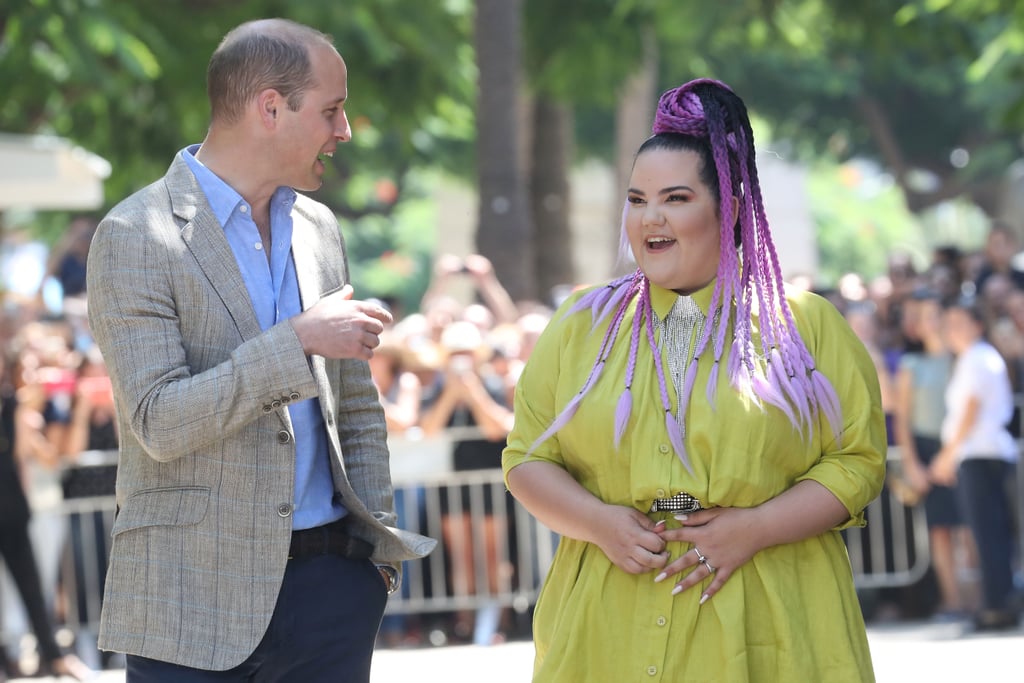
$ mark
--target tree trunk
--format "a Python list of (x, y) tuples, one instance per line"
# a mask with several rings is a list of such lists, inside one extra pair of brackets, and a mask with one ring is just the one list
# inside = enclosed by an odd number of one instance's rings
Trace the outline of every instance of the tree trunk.
[(641, 69), (628, 80), (623, 89), (616, 114), (616, 163), (615, 184), (616, 200), (612, 204), (610, 249), (612, 250), (613, 276), (632, 271), (636, 265), (619, 257), (623, 203), (625, 199), (625, 191), (631, 172), (635, 153), (644, 140), (651, 135), (651, 128), (656, 107), (658, 54), (653, 35), (644, 41), (645, 53)]
[(535, 299), (537, 295), (532, 256), (531, 233), (524, 168), (520, 109), (522, 0), (476, 0), (475, 41), (479, 76), (477, 122), (477, 162), (479, 207), (476, 239), (478, 252), (491, 260), (498, 278), (515, 301)]
[(577, 279), (572, 254), (572, 239), (570, 223), (570, 185), (569, 181), (572, 137), (572, 114), (568, 107), (539, 94), (534, 101), (532, 152), (530, 159), (530, 198), (538, 294), (543, 303), (550, 305), (555, 304), (556, 289), (561, 285), (573, 285)]

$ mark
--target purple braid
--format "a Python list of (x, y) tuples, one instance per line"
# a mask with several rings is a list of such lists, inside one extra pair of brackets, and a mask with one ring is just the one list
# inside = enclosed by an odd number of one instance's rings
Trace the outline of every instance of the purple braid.
[[(565, 315), (590, 311), (593, 329), (611, 318), (586, 382), (533, 445), (529, 452), (563, 428), (573, 416), (581, 401), (598, 382), (631, 303), (636, 299), (624, 388), (615, 407), (615, 445), (619, 447), (632, 413), (632, 390), (640, 340), (644, 332), (654, 359), (668, 436), (681, 462), (692, 473), (680, 425), (686, 416), (700, 359), (710, 345), (714, 356), (706, 392), (709, 403), (713, 404), (721, 357), (729, 347), (726, 372), (732, 387), (758, 404), (773, 405), (782, 411), (796, 430), (810, 429), (814, 419), (824, 417), (838, 442), (842, 435), (842, 409), (833, 386), (815, 366), (814, 359), (800, 336), (785, 294), (783, 278), (764, 207), (757, 170), (754, 140), (745, 105), (724, 83), (710, 79), (696, 79), (661, 95), (652, 128), (653, 136), (641, 146), (638, 156), (648, 148), (682, 149), (699, 153), (704, 163), (700, 179), (716, 193), (721, 224), (719, 265), (708, 315), (685, 371), (676, 417), (672, 414), (662, 353), (656, 340), (649, 282), (640, 269), (583, 295)], [(628, 253), (626, 217), (630, 204), (624, 203), (620, 255)], [(753, 313), (758, 313), (760, 349), (754, 349)], [(738, 199), (738, 212), (733, 209), (734, 198)], [(725, 338), (732, 328), (731, 342)]]
[(617, 448), (620, 444), (622, 437), (628, 424), (632, 407), (632, 396), (631, 389), (634, 377), (641, 329), (643, 324), (643, 318), (638, 312), (634, 314), (630, 344), (630, 350), (626, 370), (625, 387), (617, 403), (615, 417), (615, 426), (614, 441)]
[[(668, 392), (663, 358), (658, 348), (653, 326), (654, 315), (650, 298), (650, 290), (648, 286), (643, 292), (641, 302), (645, 316), (647, 337), (655, 362), (661, 399), (666, 421), (666, 431), (677, 455), (687, 470), (694, 473), (688, 458), (679, 424), (672, 412)], [(676, 413), (681, 416), (685, 414), (685, 408), (682, 402), (682, 397), (679, 396), (680, 402)]]

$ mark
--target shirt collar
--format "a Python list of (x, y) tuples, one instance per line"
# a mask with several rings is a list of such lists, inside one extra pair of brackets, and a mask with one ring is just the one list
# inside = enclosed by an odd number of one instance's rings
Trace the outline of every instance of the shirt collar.
[(195, 155), (199, 148), (199, 143), (184, 148), (180, 153), (192, 172), (203, 191), (215, 216), (222, 227), (226, 226), (232, 214), (244, 200), (239, 193), (197, 159)]
[[(225, 227), (234, 212), (242, 205), (247, 206), (246, 211), (250, 210), (248, 204), (238, 192), (196, 158), (195, 154), (200, 148), (200, 144), (193, 144), (181, 150), (181, 155), (189, 167), (206, 196), (211, 209), (221, 226)], [(279, 205), (286, 210), (290, 210), (296, 198), (296, 192), (291, 187), (281, 186), (274, 193), (271, 200), (271, 206)]]
[[(651, 305), (658, 319), (665, 320), (680, 295), (673, 290), (665, 289), (650, 282)], [(705, 317), (708, 316), (716, 279), (713, 279), (709, 284), (690, 295)]]

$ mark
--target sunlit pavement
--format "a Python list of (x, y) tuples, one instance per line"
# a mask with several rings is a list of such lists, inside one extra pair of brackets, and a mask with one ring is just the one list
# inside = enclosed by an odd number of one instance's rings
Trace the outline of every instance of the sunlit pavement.
[[(868, 632), (878, 683), (935, 683), (969, 681), (989, 683), (1020, 683), (1024, 678), (1024, 628), (998, 633), (969, 633), (962, 625), (901, 622), (870, 627)], [(532, 643), (519, 641), (492, 646), (456, 646), (403, 649), (378, 649), (374, 658), (371, 683), (407, 683), (411, 680), (436, 681), (447, 683), (522, 683), (530, 680), (533, 651)], [(123, 683), (124, 672), (106, 671), (94, 679), (95, 683)], [(11, 683), (34, 683), (46, 679), (11, 679)]]

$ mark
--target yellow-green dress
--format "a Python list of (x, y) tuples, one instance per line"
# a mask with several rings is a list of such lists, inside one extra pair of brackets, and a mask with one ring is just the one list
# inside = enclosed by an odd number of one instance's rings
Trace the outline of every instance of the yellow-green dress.
[[(863, 524), (863, 509), (881, 491), (886, 444), (877, 375), (868, 354), (833, 305), (811, 293), (786, 291), (800, 333), (819, 368), (832, 382), (842, 404), (844, 427), (841, 443), (837, 443), (823, 417), (809, 437), (794, 429), (782, 411), (750, 403), (730, 387), (723, 358), (714, 406), (705, 397), (712, 354), (703, 354), (685, 418), (685, 443), (694, 473), (688, 472), (669, 444), (653, 356), (648, 344), (640, 343), (634, 382), (632, 418), (618, 450), (613, 447), (614, 411), (624, 380), (635, 301), (622, 324), (622, 337), (613, 349), (602, 375), (569, 423), (528, 455), (529, 448), (583, 384), (590, 371), (607, 323), (593, 329), (589, 313), (562, 315), (577, 297), (565, 303), (542, 335), (523, 372), (515, 393), (515, 425), (503, 455), (504, 472), (533, 459), (561, 466), (600, 500), (648, 512), (654, 499), (688, 491), (705, 506), (754, 507), (808, 478), (825, 485), (847, 508), (851, 517), (839, 528), (800, 542), (765, 549), (736, 571), (719, 592), (702, 606), (698, 588), (671, 595), (675, 580), (654, 583), (653, 573), (632, 575), (616, 568), (596, 545), (563, 537), (540, 595), (534, 617), (535, 681), (620, 683), (634, 681), (753, 683), (874, 681), (865, 629), (840, 528)], [(652, 307), (662, 321), (676, 301), (676, 293), (652, 286)], [(692, 296), (707, 317), (713, 284)], [(675, 542), (669, 548), (674, 560), (690, 546)], [(670, 379), (666, 382), (675, 412), (676, 396)], [(651, 513), (653, 518), (673, 521), (670, 513)]]

